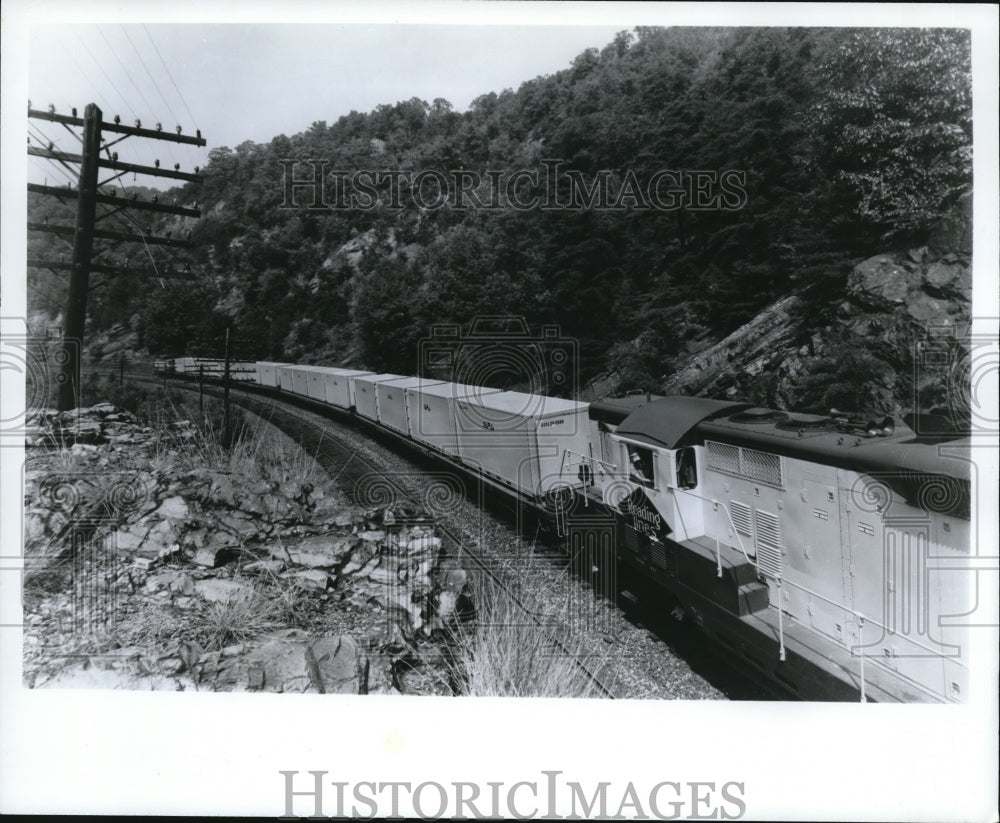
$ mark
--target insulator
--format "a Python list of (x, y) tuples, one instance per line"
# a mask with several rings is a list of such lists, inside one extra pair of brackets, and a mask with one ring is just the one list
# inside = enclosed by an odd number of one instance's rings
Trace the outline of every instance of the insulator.
[(28, 107), (29, 111), (30, 111), (32, 104), (30, 98), (28, 101)]
[(118, 159), (118, 153), (116, 152), (115, 151), (112, 155), (112, 159), (113, 161), (117, 161)]
[(179, 136), (182, 132), (182, 127), (179, 125), (177, 125), (176, 128), (176, 132)]
[(53, 142), (50, 141), (48, 145), (48, 150), (51, 151), (53, 150), (54, 146)]
[(175, 171), (178, 171), (180, 167), (180, 165), (179, 163), (175, 163), (174, 167)]
[(49, 103), (48, 110), (50, 114), (54, 114), (56, 110), (54, 105)]
[(132, 192), (131, 195), (131, 200), (135, 201), (136, 199), (137, 201), (137, 194), (134, 192)]
[(158, 203), (158, 196), (156, 195), (155, 194), (152, 198), (152, 202), (154, 203)]
[(117, 196), (117, 191), (114, 189), (113, 188), (110, 192), (110, 196), (114, 198), (118, 197)]
[(159, 158), (154, 161), (154, 164), (156, 168), (159, 168), (160, 164)]
[(162, 126), (161, 122), (158, 121), (156, 124), (156, 130), (158, 131), (162, 131)]
[(72, 111), (72, 115), (75, 119), (77, 116), (77, 109), (78, 108), (74, 107), (70, 110)]
[(121, 120), (120, 116), (116, 114), (114, 117), (114, 122), (116, 125), (120, 124)]
[(196, 136), (199, 140), (201, 138), (201, 134), (200, 129), (198, 130), (196, 130)]
[(199, 166), (195, 166), (194, 169), (195, 174), (199, 173), (200, 169), (200, 167)]
[(135, 127), (137, 128), (141, 128), (141, 121), (140, 119), (136, 119), (135, 122)]

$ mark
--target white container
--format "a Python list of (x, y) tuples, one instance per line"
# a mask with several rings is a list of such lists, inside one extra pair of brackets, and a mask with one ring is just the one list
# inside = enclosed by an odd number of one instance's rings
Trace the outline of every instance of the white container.
[(293, 392), (293, 376), (297, 367), (293, 365), (281, 365), (277, 367), (278, 385), (284, 391)]
[(311, 367), (305, 366), (296, 366), (292, 368), (292, 392), (298, 395), (304, 396), (308, 396), (308, 374)]
[(455, 419), (456, 400), (465, 399), (474, 404), (479, 396), (486, 394), (498, 394), (501, 390), (454, 383), (442, 383), (438, 384), (424, 383), (406, 389), (407, 423), (410, 436), (424, 445), (452, 456), (459, 455)]
[(194, 359), (193, 357), (180, 357), (175, 359), (175, 372), (184, 374), (191, 373), (193, 369)]
[(377, 383), (406, 379), (404, 375), (388, 374), (377, 374), (366, 376), (358, 376), (354, 378), (355, 394), (354, 399), (355, 409), (358, 415), (374, 421), (378, 421), (378, 412), (377, 397), (375, 388)]
[(333, 369), (325, 374), (326, 398), (326, 403), (346, 410), (355, 406), (355, 387), (354, 378), (376, 374), (370, 371), (343, 369)]
[[(560, 476), (566, 451), (585, 456), (589, 455), (587, 403), (516, 392), (502, 392), (471, 398), (459, 398), (456, 403), (456, 428), (460, 460), (466, 465), (509, 487), (528, 495), (541, 495), (560, 483), (575, 482), (575, 478)], [(576, 466), (580, 458), (566, 458)]]
[(329, 372), (338, 371), (340, 370), (334, 367), (307, 366), (302, 368), (306, 374), (308, 397), (318, 400), (325, 403), (327, 401), (326, 390), (326, 377)]
[(278, 368), (286, 364), (267, 361), (257, 361), (256, 368), (257, 381), (259, 385), (273, 388), (278, 386)]
[(381, 425), (406, 435), (410, 434), (407, 411), (407, 401), (409, 389), (421, 386), (432, 386), (443, 385), (444, 381), (432, 380), (424, 378), (409, 377), (396, 380), (380, 382), (375, 384), (378, 418)]

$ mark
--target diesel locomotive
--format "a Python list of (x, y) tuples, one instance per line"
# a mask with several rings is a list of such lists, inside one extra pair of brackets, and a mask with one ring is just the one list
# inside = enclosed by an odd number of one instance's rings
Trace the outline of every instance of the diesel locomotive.
[[(337, 368), (258, 362), (240, 367), (240, 378), (264, 391), (296, 395), (355, 415), (537, 510), (574, 554), (586, 556), (588, 568), (615, 578), (614, 588), (636, 580), (653, 602), (692, 621), (729, 656), (801, 699), (961, 703), (968, 698), (968, 617), (976, 608), (975, 579), (967, 571), (972, 539), (970, 511), (974, 473), (970, 437), (839, 412), (813, 416), (703, 398), (636, 395), (590, 403), (428, 379)], [(185, 376), (221, 375), (220, 365), (180, 358), (159, 366)]]

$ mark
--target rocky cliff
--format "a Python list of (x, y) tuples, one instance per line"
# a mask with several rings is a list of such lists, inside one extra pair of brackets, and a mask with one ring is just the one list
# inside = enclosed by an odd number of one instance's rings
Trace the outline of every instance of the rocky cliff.
[(943, 220), (924, 247), (880, 253), (855, 265), (841, 294), (818, 305), (808, 294), (786, 296), (725, 338), (682, 355), (661, 387), (662, 393), (745, 399), (769, 406), (826, 412), (832, 406), (899, 415), (955, 406), (968, 391), (960, 382), (963, 358), (968, 354), (961, 343), (971, 320), (971, 197), (964, 198), (955, 214)]

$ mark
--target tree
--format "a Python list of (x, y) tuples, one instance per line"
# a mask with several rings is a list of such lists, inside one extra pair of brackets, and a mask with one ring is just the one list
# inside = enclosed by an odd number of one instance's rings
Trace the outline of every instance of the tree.
[(809, 122), (818, 139), (817, 167), (834, 178), (857, 223), (869, 228), (882, 239), (919, 240), (971, 187), (971, 79), (970, 36), (967, 30), (901, 29), (872, 29), (847, 32), (842, 42), (813, 70), (826, 92), (810, 113)]

